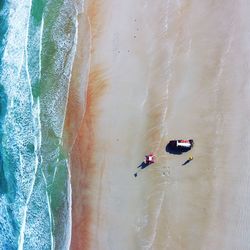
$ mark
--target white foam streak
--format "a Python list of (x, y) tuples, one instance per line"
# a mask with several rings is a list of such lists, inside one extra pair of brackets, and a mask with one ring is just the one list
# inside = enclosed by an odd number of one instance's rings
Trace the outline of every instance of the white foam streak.
[(39, 50), (39, 81), (41, 78), (41, 71), (42, 67), (41, 63), (42, 47), (42, 41), (44, 26), (44, 18), (42, 17), (40, 29), (40, 35)]
[(70, 249), (71, 238), (72, 234), (72, 195), (71, 178), (70, 165), (67, 160), (68, 172), (69, 177), (68, 180), (68, 196), (69, 212), (69, 218), (68, 216), (69, 222), (68, 220), (69, 225), (68, 230), (69, 230), (67, 234), (66, 234), (67, 236), (65, 245), (66, 249)]
[(219, 84), (221, 77), (223, 73), (225, 62), (227, 58), (227, 56), (231, 49), (233, 40), (233, 34), (234, 26), (232, 26), (232, 30), (230, 31), (227, 45), (225, 49), (225, 50), (220, 58), (220, 61), (218, 69), (219, 69), (217, 74), (216, 77), (215, 84), (214, 88), (216, 92), (219, 90)]
[[(34, 172), (33, 177), (31, 182), (31, 186), (23, 211), (23, 217), (18, 243), (18, 250), (22, 250), (23, 249), (25, 230), (26, 222), (28, 206), (34, 188), (37, 170), (39, 162), (37, 152), (37, 139), (35, 136), (35, 147), (36, 153), (35, 157)], [(26, 26), (26, 34), (24, 52), (24, 56), (23, 60), (25, 60), (25, 67), (28, 85), (29, 85), (29, 89), (31, 98), (31, 109), (33, 108), (34, 102), (32, 94), (31, 80), (30, 78), (28, 62), (28, 53), (27, 49), (28, 45), (29, 23), (30, 14), (32, 3), (32, 1), (30, 0), (29, 4), (29, 8), (28, 19)], [(33, 114), (32, 119), (33, 117), (33, 126), (36, 127), (36, 123), (35, 119), (37, 114)], [(22, 171), (22, 167), (21, 165), (21, 169)]]
[[(70, 247), (71, 238), (72, 224), (72, 215), (71, 217), (72, 209), (72, 201), (71, 194), (72, 196), (71, 183), (71, 176), (70, 167), (67, 160), (68, 178), (68, 196), (69, 212), (68, 210), (69, 227), (68, 229), (69, 231), (67, 235), (66, 244), (65, 242), (66, 249), (69, 249)], [(66, 108), (68, 105), (69, 92), (70, 86), (70, 82), (72, 77), (72, 73), (73, 63), (75, 59), (77, 49), (78, 37), (78, 19), (77, 17), (78, 13), (78, 9), (76, 8), (75, 28), (74, 44), (73, 49), (72, 58), (69, 81), (68, 81), (67, 100), (65, 104), (64, 116), (63, 125), (64, 128), (64, 125), (66, 117)], [(57, 167), (56, 169), (53, 176), (53, 183), (54, 181), (57, 170)], [(63, 137), (63, 128), (61, 132), (61, 137)]]
[[(46, 195), (48, 210), (50, 222), (51, 228), (50, 233), (51, 231), (50, 235), (51, 233), (51, 249), (54, 249), (54, 240), (52, 232), (53, 221), (51, 209), (50, 204), (50, 200), (47, 189), (46, 191)], [(42, 174), (45, 184), (46, 188), (48, 186), (46, 178), (42, 170)]]
[[(167, 118), (168, 107), (166, 103), (165, 107), (162, 117), (160, 125), (161, 128), (162, 126), (159, 142), (157, 145), (155, 152), (158, 153), (160, 149), (162, 141), (162, 138), (164, 138), (164, 135), (167, 134), (167, 130), (168, 130), (166, 122)], [(167, 81), (165, 93), (164, 99), (166, 102), (167, 103), (169, 91), (169, 82), (168, 84), (169, 79), (167, 79)]]
[[(85, 99), (86, 99), (88, 86), (90, 74), (90, 69), (91, 61), (92, 57), (91, 59), (91, 53), (93, 45), (92, 43), (93, 39), (92, 31), (91, 26), (90, 19), (88, 15), (87, 18), (89, 30), (89, 37), (90, 35), (89, 40), (90, 42), (88, 54), (89, 54), (88, 66), (87, 81), (86, 79), (85, 92), (84, 90), (85, 95)], [(86, 109), (86, 107), (84, 107), (84, 110), (82, 115), (80, 124), (81, 124), (84, 118), (85, 113)], [(77, 137), (76, 135), (72, 144), (73, 145), (74, 145), (77, 138)], [(81, 128), (79, 128), (77, 132), (77, 135), (80, 129)]]
[(147, 100), (149, 95), (149, 91), (147, 87), (146, 90), (146, 94), (144, 99), (142, 103), (141, 104), (141, 109), (143, 109)]
[[(30, 1), (25, 1), (27, 2), (19, 1), (21, 2), (11, 3), (14, 6), (10, 6), (10, 12), (9, 31), (6, 39), (8, 42), (6, 45), (3, 56), (3, 61), (4, 63), (13, 65), (14, 67), (11, 68), (12, 77), (16, 75), (18, 80), (19, 76), (20, 77), (22, 66), (24, 62), (24, 54), (25, 42), (23, 45), (22, 42), (25, 41), (25, 36), (22, 31), (27, 29), (28, 22), (27, 19), (28, 15), (31, 5), (30, 6)], [(17, 74), (15, 74), (14, 70), (17, 70)]]
[(154, 220), (155, 223), (154, 224), (152, 227), (153, 227), (153, 234), (151, 239), (146, 242), (148, 242), (147, 245), (144, 245), (144, 248), (148, 249), (152, 249), (153, 244), (155, 240), (157, 232), (157, 227), (159, 220), (160, 215), (163, 203), (165, 199), (165, 191), (166, 190), (162, 191), (161, 196), (159, 200), (160, 200), (160, 204), (159, 205), (157, 210), (156, 208), (156, 216)]
[[(20, 229), (18, 241), (18, 249), (21, 250), (24, 248), (25, 234), (25, 230), (28, 210), (31, 197), (34, 189), (37, 171), (39, 164), (41, 141), (40, 107), (39, 99), (35, 103), (33, 98), (30, 73), (28, 61), (28, 47), (29, 25), (32, 4), (31, 0), (24, 1), (12, 2), (10, 8), (9, 30), (7, 38), (7, 43), (3, 55), (3, 65), (5, 65), (2, 76), (4, 86), (9, 98), (9, 106), (8, 113), (6, 116), (6, 129), (12, 122), (16, 106), (15, 100), (17, 100), (21, 103), (20, 112), (20, 116), (24, 116), (21, 121), (16, 121), (15, 131), (14, 132), (16, 136), (15, 139), (17, 151), (19, 154), (19, 160), (20, 164), (18, 168), (17, 179), (18, 191), (20, 195), (16, 200), (16, 204), (20, 203), (21, 207), (19, 213), (17, 210), (18, 217), (20, 213), (22, 217), (17, 219), (20, 223)], [(22, 154), (25, 147), (22, 141), (28, 138), (22, 138), (23, 134), (31, 131), (34, 147), (34, 155), (28, 162), (27, 155), (25, 158)], [(28, 177), (24, 172), (24, 170), (30, 171)], [(31, 110), (31, 116), (25, 113)], [(43, 28), (43, 20), (42, 22), (42, 30)], [(26, 126), (22, 126), (23, 122)]]
[(166, 11), (165, 22), (164, 26), (165, 28), (165, 32), (167, 32), (169, 28), (169, 9), (170, 1), (168, 0), (166, 4)]
[[(37, 154), (36, 152), (35, 165), (33, 177), (31, 182), (31, 186), (27, 199), (25, 203), (23, 214), (23, 218), (21, 226), (20, 234), (19, 239), (18, 250), (22, 250), (23, 249), (24, 239), (25, 230), (27, 215), (28, 205), (30, 201), (32, 193), (33, 193), (36, 177), (37, 171), (39, 164), (39, 159)], [(41, 141), (41, 126), (40, 121), (38, 118), (39, 123), (38, 123), (39, 130), (38, 128), (39, 133), (38, 140), (36, 138), (35, 151), (40, 151)], [(38, 116), (40, 113), (40, 109), (37, 110), (39, 111)], [(21, 168), (22, 170), (22, 167)]]
[[(74, 38), (74, 43), (72, 55), (70, 69), (70, 74), (68, 82), (67, 97), (65, 105), (64, 114), (63, 126), (61, 127), (64, 127), (66, 115), (66, 108), (68, 105), (69, 94), (70, 82), (72, 76), (72, 72), (73, 64), (76, 54), (77, 45), (78, 37), (78, 20), (76, 17), (75, 24), (76, 32)], [(63, 128), (61, 131), (61, 139), (63, 135)]]

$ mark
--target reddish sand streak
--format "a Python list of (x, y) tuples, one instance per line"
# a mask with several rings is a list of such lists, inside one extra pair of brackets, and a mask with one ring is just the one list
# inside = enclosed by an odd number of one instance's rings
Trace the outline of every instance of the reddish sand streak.
[(77, 138), (72, 151), (71, 156), (72, 187), (72, 217), (73, 221), (72, 236), (71, 249), (90, 249), (90, 244), (92, 241), (92, 234), (91, 225), (93, 221), (93, 217), (94, 207), (92, 206), (91, 195), (92, 192), (95, 187), (93, 187), (93, 181), (95, 178), (96, 172), (94, 154), (96, 141), (95, 134), (95, 128), (99, 113), (98, 103), (105, 91), (107, 85), (103, 75), (102, 70), (97, 66), (90, 74), (89, 83), (87, 92), (86, 109), (83, 121)]
[[(96, 180), (100, 178), (99, 173), (96, 168), (95, 153), (95, 147), (97, 143), (96, 132), (96, 126), (100, 112), (99, 105), (99, 101), (104, 94), (107, 86), (104, 74), (104, 71), (100, 65), (95, 64), (93, 57), (96, 50), (96, 42), (100, 33), (103, 23), (103, 16), (101, 11), (102, 1), (97, 0), (95, 1), (87, 1), (84, 5), (86, 15), (90, 25), (91, 38), (91, 54), (92, 60), (91, 64), (85, 103), (78, 98), (85, 95), (78, 95), (78, 88), (77, 84), (73, 84), (70, 88), (65, 125), (65, 133), (64, 137), (65, 149), (70, 150), (72, 146), (70, 157), (72, 193), (72, 230), (71, 249), (78, 250), (76, 249), (87, 250), (93, 248), (92, 244), (96, 236), (94, 227), (98, 220), (95, 216), (96, 205), (95, 202), (98, 202), (99, 197), (98, 190), (101, 188), (95, 184)], [(72, 75), (72, 79), (77, 78), (79, 73), (77, 69), (78, 65), (75, 65), (75, 75)], [(77, 53), (78, 57), (83, 58), (85, 55)], [(79, 39), (83, 39), (80, 35)]]

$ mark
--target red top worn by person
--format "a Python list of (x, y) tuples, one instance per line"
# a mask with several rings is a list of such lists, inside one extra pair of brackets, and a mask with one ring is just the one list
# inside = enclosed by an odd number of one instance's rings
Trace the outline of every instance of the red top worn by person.
[(146, 154), (144, 162), (147, 164), (150, 164), (155, 163), (155, 158), (156, 158), (154, 154), (152, 153), (151, 153), (147, 155)]

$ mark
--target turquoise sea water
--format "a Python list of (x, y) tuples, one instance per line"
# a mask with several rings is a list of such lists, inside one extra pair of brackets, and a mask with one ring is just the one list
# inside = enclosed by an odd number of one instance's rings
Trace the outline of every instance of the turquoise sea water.
[(68, 249), (70, 238), (70, 191), (67, 155), (62, 149), (62, 133), (66, 107), (69, 81), (76, 43), (76, 9), (72, 0), (0, 0), (0, 7), (0, 249)]

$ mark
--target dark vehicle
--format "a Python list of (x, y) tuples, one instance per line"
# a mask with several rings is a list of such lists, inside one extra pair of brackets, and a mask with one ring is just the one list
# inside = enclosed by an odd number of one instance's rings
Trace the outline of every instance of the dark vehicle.
[(166, 149), (167, 152), (173, 154), (181, 154), (188, 151), (193, 147), (194, 143), (192, 139), (188, 139), (190, 140), (172, 140), (167, 144)]

